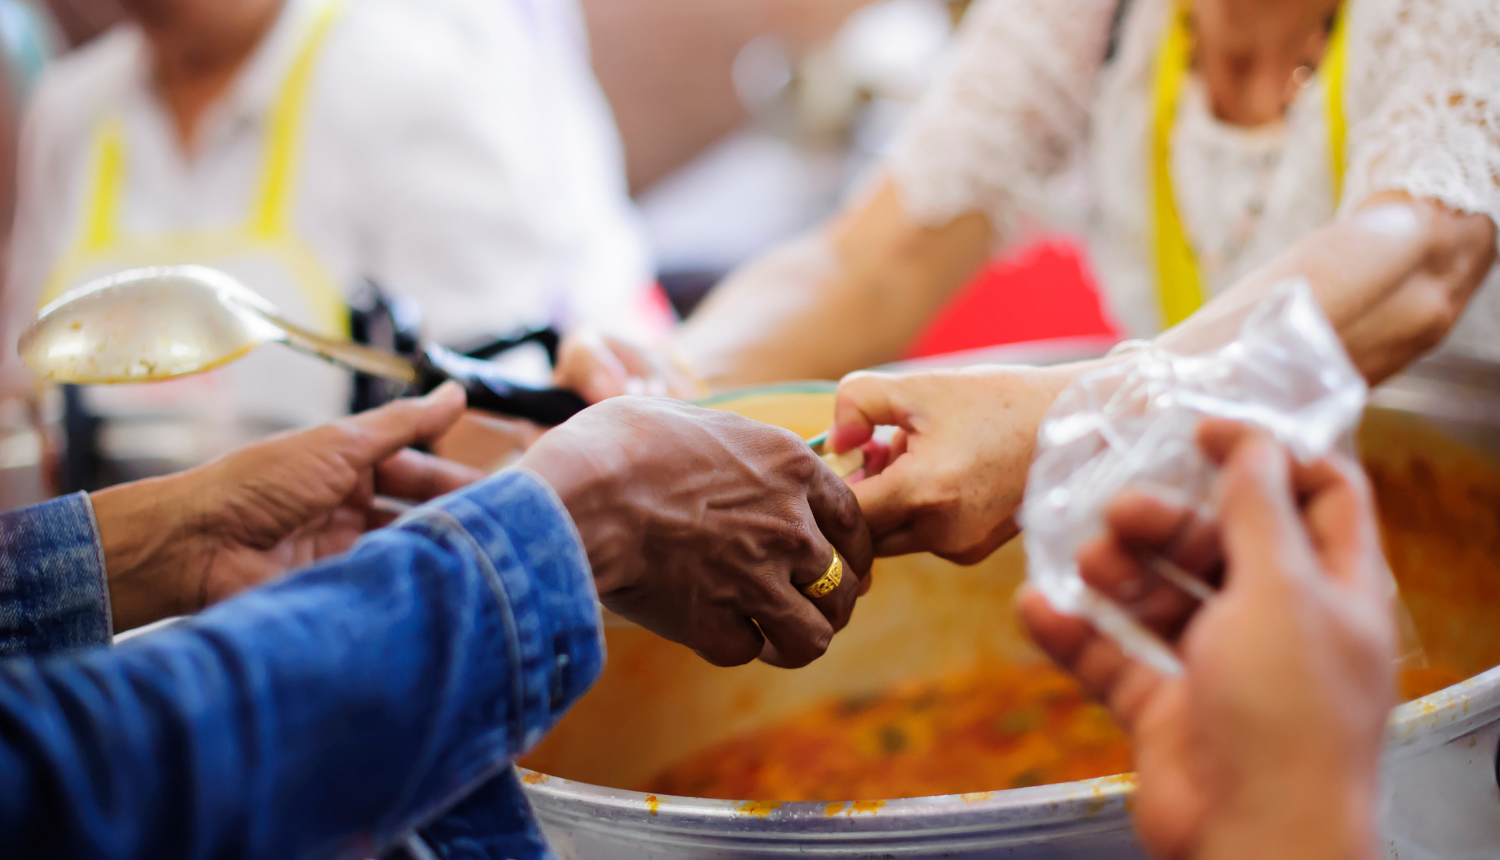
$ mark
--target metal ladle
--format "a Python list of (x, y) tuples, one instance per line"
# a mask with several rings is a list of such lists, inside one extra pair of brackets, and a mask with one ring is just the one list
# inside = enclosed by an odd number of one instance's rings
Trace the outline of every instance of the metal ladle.
[(227, 273), (204, 266), (173, 266), (130, 270), (87, 284), (50, 303), (20, 339), (19, 352), (26, 365), (49, 381), (77, 384), (110, 384), (158, 381), (207, 371), (237, 360), (263, 344), (275, 341), (350, 369), (405, 383), (411, 393), (426, 393), (450, 378), (464, 384), (471, 408), (527, 419), (548, 427), (560, 423), (588, 405), (578, 394), (562, 389), (542, 389), (518, 384), (502, 376), (494, 365), (434, 345), (425, 347), (416, 360), (348, 341), (326, 338), (287, 321), (276, 307)]

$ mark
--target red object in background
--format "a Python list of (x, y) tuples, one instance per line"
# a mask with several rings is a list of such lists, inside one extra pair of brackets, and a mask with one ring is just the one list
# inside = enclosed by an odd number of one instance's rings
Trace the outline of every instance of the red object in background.
[(1119, 329), (1103, 310), (1095, 282), (1081, 247), (1071, 240), (1054, 236), (1028, 245), (1009, 255), (993, 260), (950, 300), (908, 346), (902, 357), (917, 358), (1002, 344), (1057, 338), (1099, 336), (1120, 338)]

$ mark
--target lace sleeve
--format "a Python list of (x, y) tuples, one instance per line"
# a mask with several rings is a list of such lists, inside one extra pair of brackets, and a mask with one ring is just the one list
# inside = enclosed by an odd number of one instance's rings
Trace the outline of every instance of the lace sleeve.
[(1500, 225), (1500, 5), (1492, 0), (1367, 0), (1356, 5), (1351, 16), (1351, 50), (1346, 99), (1350, 123), (1350, 159), (1342, 208), (1347, 210), (1373, 193), (1385, 190), (1406, 191), (1414, 196), (1436, 199), (1459, 211), (1485, 214)]
[(1085, 139), (1091, 96), (1103, 59), (1117, 0), (980, 0), (968, 14), (950, 64), (925, 98), (886, 162), (904, 209), (920, 223), (938, 227), (965, 212), (980, 211), (989, 217), (997, 238), (1011, 237), (1018, 213), (1039, 210), (1045, 181), (1075, 160)]

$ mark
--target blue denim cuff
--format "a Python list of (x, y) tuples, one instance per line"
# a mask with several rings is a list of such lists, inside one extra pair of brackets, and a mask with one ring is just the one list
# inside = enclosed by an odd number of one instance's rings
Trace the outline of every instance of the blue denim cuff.
[(489, 560), (492, 590), (501, 609), (514, 683), (509, 703), (510, 736), (521, 741), (513, 756), (530, 749), (556, 724), (568, 707), (590, 688), (603, 669), (605, 654), (601, 614), (589, 563), (581, 540), (565, 507), (546, 482), (527, 470), (510, 469), (412, 512), (398, 524), (401, 528), (451, 534), (454, 523), (477, 545), (480, 555)]
[(0, 656), (40, 656), (75, 649), (109, 644), (112, 633), (106, 572), (93, 511), (86, 493), (78, 493), (26, 508), (0, 513)]

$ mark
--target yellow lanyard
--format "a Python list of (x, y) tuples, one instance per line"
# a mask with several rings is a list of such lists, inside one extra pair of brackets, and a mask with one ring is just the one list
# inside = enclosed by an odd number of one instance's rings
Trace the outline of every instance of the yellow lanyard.
[(121, 228), (121, 207), (125, 183), (126, 149), (123, 123), (118, 116), (105, 121), (94, 132), (91, 191), (88, 195), (82, 232), (73, 249), (57, 262), (39, 299), (42, 306), (57, 297), (79, 273), (108, 256), (115, 256), (127, 265), (147, 265), (169, 260), (184, 262), (267, 249), (292, 271), (321, 326), (333, 333), (348, 326), (341, 293), (324, 272), (316, 257), (296, 238), (292, 225), (292, 195), (300, 162), (297, 157), (305, 106), (320, 49), (344, 7), (335, 0), (319, 8), (289, 69), (278, 98), (269, 114), (259, 182), (247, 220), (240, 226), (224, 230), (127, 238)]
[[(1153, 92), (1152, 184), (1155, 228), (1155, 243), (1161, 315), (1165, 328), (1178, 324), (1202, 306), (1205, 294), (1203, 277), (1179, 216), (1171, 178), (1171, 134), (1181, 93), (1190, 67), (1192, 38), (1185, 2), (1175, 6), (1156, 58)], [(1347, 58), (1346, 10), (1339, 8), (1318, 73), (1324, 85), (1329, 152), (1335, 205), (1340, 197), (1345, 169), (1346, 128), (1342, 97)]]

